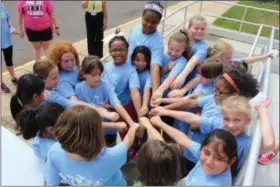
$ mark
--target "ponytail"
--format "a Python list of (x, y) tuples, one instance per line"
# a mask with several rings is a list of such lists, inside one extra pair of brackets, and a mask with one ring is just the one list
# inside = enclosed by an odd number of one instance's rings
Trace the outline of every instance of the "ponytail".
[(18, 113), (23, 109), (22, 105), (19, 101), (19, 100), (16, 95), (13, 95), (10, 102), (10, 108), (11, 114), (14, 120), (15, 120)]
[(22, 135), (25, 140), (28, 140), (36, 136), (39, 130), (39, 128), (36, 122), (36, 110), (32, 109), (26, 109), (22, 111), (21, 111), (18, 115), (16, 119), (16, 125), (17, 123), (16, 129), (20, 131), (19, 132), (17, 135)]
[(21, 111), (16, 118), (16, 122), (17, 124), (16, 129), (20, 132), (16, 135), (22, 135), (25, 140), (28, 140), (34, 137), (39, 133), (39, 137), (43, 137), (43, 133), (45, 132), (47, 127), (54, 126), (58, 118), (63, 111), (64, 109), (62, 106), (56, 103), (43, 103), (36, 109), (31, 108)]

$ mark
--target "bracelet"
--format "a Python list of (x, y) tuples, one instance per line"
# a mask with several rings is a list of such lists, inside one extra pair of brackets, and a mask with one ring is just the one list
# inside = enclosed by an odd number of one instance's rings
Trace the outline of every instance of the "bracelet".
[(59, 27), (55, 27), (55, 29), (59, 29)]

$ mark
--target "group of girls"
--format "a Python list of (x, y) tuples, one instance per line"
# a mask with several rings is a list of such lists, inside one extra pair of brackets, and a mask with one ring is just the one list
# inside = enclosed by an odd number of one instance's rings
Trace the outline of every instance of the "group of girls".
[[(36, 154), (45, 164), (44, 183), (49, 186), (62, 184), (75, 185), (128, 185), (121, 170), (122, 166), (129, 160), (136, 160), (139, 176), (134, 182), (134, 186), (151, 185), (198, 185), (202, 186), (213, 185), (232, 185), (250, 146), (251, 137), (246, 134), (246, 130), (252, 119), (249, 100), (259, 93), (258, 83), (247, 71), (249, 63), (274, 56), (270, 53), (257, 57), (231, 60), (233, 49), (229, 44), (220, 41), (209, 49), (204, 39), (207, 23), (203, 17), (197, 15), (191, 19), (188, 28), (172, 35), (169, 40), (166, 53), (164, 53), (163, 38), (156, 29), (162, 17), (163, 7), (157, 0), (146, 3), (142, 18), (142, 24), (133, 27), (127, 40), (118, 34), (109, 41), (109, 50), (112, 60), (103, 65), (97, 56), (88, 56), (83, 59), (81, 65), (77, 52), (70, 42), (62, 41), (54, 43), (47, 51), (47, 59), (38, 61), (34, 65), (32, 74), (27, 74), (20, 77), (15, 95), (11, 98), (11, 113), (16, 122), (19, 133), (27, 140), (31, 139), (31, 144)], [(272, 125), (268, 113), (268, 106), (272, 100), (268, 99), (254, 107), (260, 116), (262, 137), (262, 152), (271, 151), (275, 145)], [(122, 141), (116, 144), (118, 130)], [(177, 146), (170, 146), (170, 142)]]

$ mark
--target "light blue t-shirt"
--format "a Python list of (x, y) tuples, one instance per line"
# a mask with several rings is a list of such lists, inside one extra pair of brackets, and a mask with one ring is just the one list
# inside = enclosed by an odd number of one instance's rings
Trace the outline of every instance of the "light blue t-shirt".
[(113, 106), (120, 102), (117, 97), (114, 91), (114, 88), (109, 86), (109, 84), (105, 81), (101, 80), (99, 84), (95, 87), (90, 88), (86, 83), (87, 82), (83, 81), (77, 84), (75, 90), (77, 98), (82, 101), (92, 104), (93, 104), (98, 107), (103, 107), (105, 102)]
[(57, 91), (59, 91), (63, 96), (67, 98), (73, 96), (75, 96), (75, 87), (78, 81), (78, 71), (76, 67), (75, 65), (71, 71), (65, 70), (61, 70), (59, 73), (59, 82), (57, 87)]
[[(230, 168), (218, 175), (209, 175), (204, 172), (200, 161), (198, 161), (195, 166), (190, 172), (183, 180), (182, 185), (185, 186), (231, 186), (232, 184), (232, 179), (231, 172)], [(201, 144), (192, 141), (191, 146), (189, 150), (197, 160), (200, 160), (200, 156)]]
[[(200, 132), (195, 132), (189, 131), (188, 136), (191, 140), (196, 141), (194, 142), (202, 143), (208, 133), (215, 129), (221, 129), (224, 127), (223, 122), (223, 118), (222, 113), (219, 107), (216, 103), (214, 99), (214, 95), (210, 95), (206, 96), (202, 96), (198, 97), (198, 104), (201, 109), (202, 107), (202, 111), (201, 113), (199, 126)], [(191, 161), (195, 163), (196, 162), (195, 158), (191, 155), (189, 150), (185, 149), (184, 150), (184, 155)]]
[(152, 86), (150, 72), (149, 70), (146, 70), (142, 72), (138, 72), (139, 81), (140, 85), (140, 92), (142, 99), (144, 94), (144, 89), (147, 88), (152, 88)]
[(141, 24), (136, 24), (132, 29), (128, 38), (129, 48), (129, 53), (128, 57), (130, 64), (131, 62), (131, 56), (135, 48), (140, 45), (145, 46), (149, 48), (151, 52), (151, 64), (157, 64), (161, 66), (162, 66), (162, 62), (164, 50), (163, 38), (159, 32), (157, 31), (154, 32), (154, 33), (147, 35), (143, 33)]
[(1, 3), (1, 34), (1, 49), (5, 49), (13, 45), (11, 36), (10, 32), (10, 28), (8, 24), (8, 20), (11, 19), (9, 12), (2, 2)]
[[(239, 136), (235, 136), (237, 142), (238, 154), (238, 164), (237, 169), (238, 169), (242, 166), (243, 162), (244, 161), (247, 154), (250, 149), (250, 148), (252, 137), (245, 134)], [(225, 127), (224, 129), (226, 130)]]
[(121, 143), (111, 148), (104, 148), (98, 155), (95, 160), (89, 162), (85, 161), (74, 160), (69, 157), (58, 142), (53, 145), (48, 154), (46, 169), (46, 182), (48, 186), (58, 186), (62, 179), (67, 183), (72, 186), (123, 186), (127, 185), (122, 173), (120, 169), (125, 163), (127, 159), (127, 155), (128, 149), (124, 143)]
[(200, 64), (206, 59), (207, 55), (207, 47), (208, 49), (207, 43), (203, 40), (199, 40), (201, 41), (196, 41), (192, 42), (192, 57), (194, 56), (198, 58), (199, 60), (198, 64), (199, 63)]
[(43, 138), (38, 135), (40, 134), (37, 134), (37, 136), (31, 139), (31, 146), (36, 156), (45, 163), (47, 158), (47, 154), (50, 149), (51, 148), (53, 144), (57, 142), (56, 140), (48, 138)]
[(130, 102), (131, 98), (130, 89), (135, 88), (136, 88), (140, 89), (140, 85), (138, 75), (135, 68), (130, 64), (126, 61), (124, 64), (116, 66), (113, 61), (112, 61), (105, 63), (104, 68), (103, 79), (108, 82), (111, 86), (113, 86), (118, 98), (122, 105), (126, 105)]
[(174, 67), (169, 71), (164, 73), (161, 77), (161, 83), (167, 78), (169, 74), (171, 74), (176, 77), (183, 71), (187, 63), (187, 60), (183, 57), (182, 56), (174, 60), (171, 60), (168, 54), (164, 54), (163, 59), (163, 65), (161, 66), (166, 67), (167, 67), (169, 63), (174, 62), (176, 62)]
[(43, 101), (47, 102), (51, 102), (56, 103), (60, 105), (65, 108), (68, 108), (76, 104), (74, 101), (70, 100), (65, 97), (61, 95), (61, 93), (56, 90), (58, 89), (53, 89), (55, 90), (48, 90), (50, 93), (50, 97), (47, 98)]
[[(198, 64), (200, 64), (206, 59), (207, 55), (207, 45), (205, 41), (203, 40), (199, 41), (196, 41), (192, 42), (192, 55), (191, 57), (195, 56), (196, 57), (199, 59)], [(196, 76), (197, 76), (198, 72), (197, 74), (197, 65), (192, 71), (186, 78), (185, 80), (185, 84), (191, 80)]]
[(210, 132), (215, 129), (219, 128), (223, 128), (223, 118), (222, 113), (220, 107), (216, 104), (213, 93), (212, 95), (198, 97), (198, 106), (203, 109), (202, 110), (199, 126), (200, 132), (202, 134), (206, 134)]
[(205, 84), (200, 83), (197, 85), (188, 92), (187, 96), (189, 97), (196, 93), (201, 92), (203, 96), (205, 96), (213, 94), (214, 90), (214, 86), (213, 83)]

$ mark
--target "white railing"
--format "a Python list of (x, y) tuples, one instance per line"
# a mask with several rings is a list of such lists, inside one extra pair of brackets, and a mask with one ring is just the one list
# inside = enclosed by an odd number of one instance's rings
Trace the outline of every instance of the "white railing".
[[(246, 176), (243, 181), (242, 184), (244, 186), (250, 186), (254, 185), (254, 181), (256, 172), (257, 161), (261, 146), (262, 137), (260, 129), (260, 124), (259, 119), (256, 124), (256, 128), (253, 137), (248, 157), (248, 163), (244, 176)], [(265, 69), (263, 79), (263, 81), (261, 81), (261, 87), (264, 94), (268, 96), (269, 94), (270, 83), (271, 69), (271, 58), (268, 58), (266, 62), (265, 63)], [(272, 50), (274, 37), (275, 33), (275, 29), (273, 27), (272, 29), (269, 42), (268, 49), (270, 51)]]

